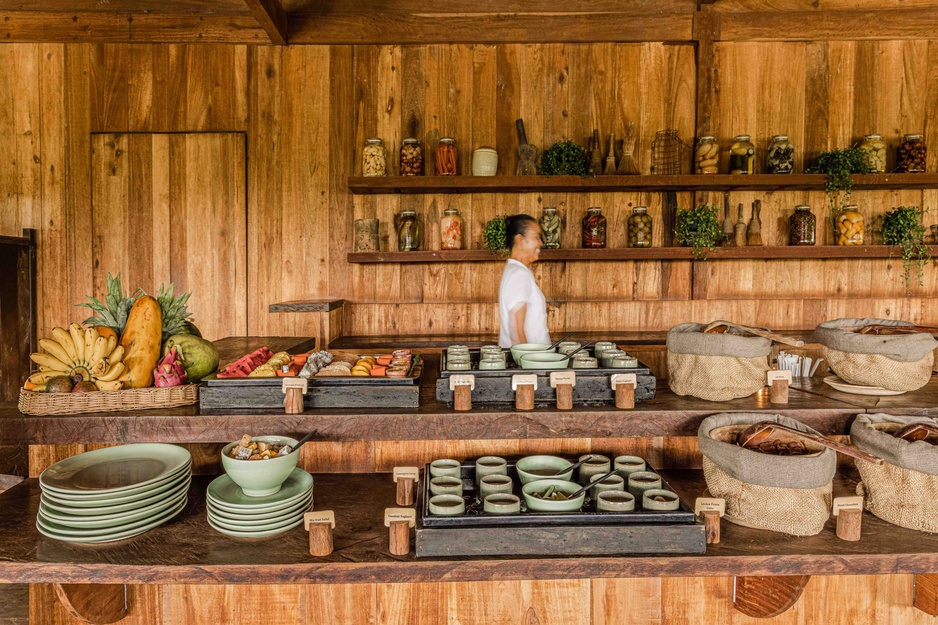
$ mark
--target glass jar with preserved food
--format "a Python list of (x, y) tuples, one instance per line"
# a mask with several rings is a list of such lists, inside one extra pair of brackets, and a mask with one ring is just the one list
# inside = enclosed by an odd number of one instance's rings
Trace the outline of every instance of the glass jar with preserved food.
[(447, 208), (444, 213), (440, 223), (441, 235), (441, 250), (462, 250), (462, 219), (459, 210), (454, 208)]
[(362, 176), (366, 177), (380, 177), (386, 175), (386, 150), (383, 141), (379, 138), (367, 139), (363, 152)]
[(719, 170), (718, 168), (719, 154), (719, 146), (714, 136), (703, 136), (699, 138), (695, 151), (694, 162), (695, 160), (695, 174), (717, 174)]
[(455, 139), (448, 137), (444, 137), (439, 140), (434, 156), (435, 173), (439, 176), (454, 176), (458, 175), (457, 149)]
[(582, 234), (581, 236), (583, 248), (606, 248), (606, 228), (607, 222), (606, 217), (602, 215), (600, 207), (591, 207), (587, 209), (587, 214), (582, 220)]
[(412, 138), (408, 138), (403, 140), (400, 152), (400, 176), (417, 176), (422, 175), (423, 169), (423, 155), (422, 148), (418, 139)]
[(652, 241), (652, 217), (648, 215), (646, 207), (642, 206), (637, 206), (633, 208), (631, 216), (628, 218), (627, 227), (628, 247), (633, 248), (644, 248), (651, 247)]
[(792, 174), (794, 167), (794, 148), (787, 135), (774, 135), (768, 146), (766, 154), (766, 173), (773, 174)]
[(541, 233), (542, 245), (544, 249), (559, 249), (561, 246), (562, 221), (556, 207), (545, 207), (542, 212), (539, 222), (541, 229)]
[(898, 163), (897, 170), (902, 173), (925, 173), (926, 169), (926, 147), (921, 134), (905, 134), (898, 148)]
[(860, 149), (866, 152), (866, 159), (872, 173), (884, 173), (886, 170), (886, 145), (882, 138), (879, 134), (864, 135), (864, 141), (859, 145)]
[(421, 237), (420, 228), (416, 212), (412, 210), (404, 210), (395, 216), (394, 220), (398, 242), (398, 250), (402, 252), (418, 250), (420, 246)]
[(865, 222), (856, 205), (848, 205), (835, 215), (833, 224), (834, 228), (834, 237), (836, 245), (845, 246), (859, 246), (864, 244), (865, 226)]
[(730, 152), (730, 174), (754, 174), (754, 161), (755, 149), (749, 135), (739, 135), (734, 137)]
[(811, 211), (810, 206), (806, 205), (798, 205), (789, 219), (789, 246), (813, 246), (816, 242), (816, 218)]

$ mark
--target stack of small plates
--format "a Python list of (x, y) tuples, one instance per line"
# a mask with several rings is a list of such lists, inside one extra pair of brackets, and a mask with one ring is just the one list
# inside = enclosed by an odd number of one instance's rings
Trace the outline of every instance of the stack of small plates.
[(227, 475), (220, 476), (209, 485), (207, 496), (207, 512), (209, 525), (223, 534), (238, 537), (265, 537), (280, 534), (302, 523), (304, 514), (313, 508), (313, 477), (304, 470), (297, 468), (290, 475), (276, 494), (259, 497), (246, 496), (240, 487)]
[(69, 542), (98, 543), (123, 539), (140, 534), (169, 520), (184, 509), (191, 480), (191, 455), (185, 448), (167, 444), (133, 444), (90, 451), (64, 460), (46, 469), (39, 478), (42, 490), (36, 528), (45, 536)]

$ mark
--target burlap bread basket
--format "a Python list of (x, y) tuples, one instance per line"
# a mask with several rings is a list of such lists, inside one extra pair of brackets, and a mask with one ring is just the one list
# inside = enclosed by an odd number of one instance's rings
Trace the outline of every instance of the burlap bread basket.
[(935, 419), (881, 414), (861, 414), (854, 421), (850, 433), (852, 443), (861, 450), (884, 459), (887, 463), (879, 465), (860, 460), (855, 461), (862, 480), (857, 487), (857, 494), (866, 496), (866, 508), (876, 516), (890, 523), (912, 529), (938, 534), (938, 447), (923, 441), (911, 442), (896, 438), (893, 434), (903, 427), (913, 423), (938, 424)]
[(815, 338), (821, 345), (821, 354), (833, 371), (842, 379), (850, 384), (876, 386), (895, 391), (912, 391), (923, 387), (930, 379), (935, 359), (934, 351), (938, 346), (938, 342), (930, 334), (924, 333), (889, 335), (858, 334), (848, 328), (861, 328), (869, 325), (910, 326), (915, 324), (903, 321), (871, 318), (845, 318), (823, 322), (815, 329)]
[(735, 445), (739, 433), (748, 426), (761, 421), (772, 421), (809, 433), (819, 433), (796, 421), (780, 415), (749, 413), (724, 413), (706, 417), (698, 429), (698, 439), (703, 458), (703, 470), (710, 496), (726, 499), (726, 520), (742, 526), (774, 531), (796, 536), (810, 536), (820, 533), (829, 518), (832, 498), (832, 481), (836, 468), (836, 454), (831, 449), (806, 441), (805, 444), (812, 453), (804, 456), (778, 456), (752, 451)]
[(670, 329), (667, 338), (667, 358), (669, 385), (672, 391), (679, 395), (696, 397), (712, 401), (723, 401), (750, 396), (764, 387), (769, 355), (771, 350), (771, 341), (765, 338), (743, 335), (731, 331), (724, 334), (710, 334), (701, 332), (706, 325), (686, 322)]

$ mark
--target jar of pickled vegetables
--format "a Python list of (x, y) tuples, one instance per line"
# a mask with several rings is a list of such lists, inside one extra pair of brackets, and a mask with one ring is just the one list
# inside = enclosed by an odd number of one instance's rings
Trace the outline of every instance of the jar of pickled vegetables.
[(856, 205), (848, 205), (836, 214), (834, 218), (834, 237), (836, 245), (845, 246), (859, 246), (864, 244), (865, 224), (863, 216), (860, 214)]
[(606, 228), (607, 222), (606, 217), (602, 215), (600, 207), (591, 207), (587, 209), (587, 214), (582, 220), (582, 234), (581, 236), (583, 248), (606, 248)]
[(748, 135), (739, 135), (733, 138), (733, 143), (730, 150), (730, 174), (748, 174), (750, 175), (754, 173), (754, 166), (755, 148)]
[(380, 177), (386, 175), (386, 150), (383, 141), (379, 138), (367, 139), (363, 152), (362, 176), (366, 177)]
[(412, 138), (408, 138), (403, 140), (400, 152), (400, 176), (418, 176), (423, 174), (423, 155), (422, 148), (418, 139)]
[(860, 149), (866, 153), (866, 159), (872, 173), (884, 173), (886, 170), (886, 145), (881, 135), (877, 134), (864, 135), (863, 142), (859, 145)]
[(441, 250), (462, 250), (462, 218), (459, 210), (454, 208), (444, 209), (444, 213), (440, 223), (441, 235)]
[(798, 205), (789, 219), (789, 246), (813, 246), (816, 242), (816, 218), (811, 211), (810, 206), (806, 205)]
[(539, 224), (541, 228), (542, 247), (545, 249), (559, 249), (561, 246), (562, 222), (556, 207), (545, 207), (543, 210), (539, 220)]
[(715, 137), (711, 136), (703, 136), (698, 139), (694, 157), (696, 174), (714, 174), (718, 173), (719, 147)]
[(633, 208), (631, 216), (628, 219), (627, 226), (628, 248), (644, 248), (651, 247), (652, 241), (652, 217), (648, 215), (646, 207), (642, 206), (637, 206)]
[(454, 176), (458, 175), (457, 151), (455, 139), (449, 137), (445, 137), (440, 139), (434, 155), (435, 173), (439, 176)]
[(926, 169), (926, 147), (921, 134), (905, 134), (898, 148), (898, 163), (897, 170), (901, 173), (925, 173)]
[(794, 167), (794, 148), (787, 135), (774, 135), (768, 146), (766, 154), (766, 173), (773, 174), (792, 174)]
[(402, 252), (407, 251), (414, 251), (419, 249), (421, 237), (419, 224), (416, 212), (412, 210), (404, 210), (395, 216), (394, 220), (398, 242), (398, 250)]

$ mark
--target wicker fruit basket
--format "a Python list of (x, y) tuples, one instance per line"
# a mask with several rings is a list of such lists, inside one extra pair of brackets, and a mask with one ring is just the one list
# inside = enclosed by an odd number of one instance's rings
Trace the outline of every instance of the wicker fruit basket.
[(33, 415), (49, 415), (136, 410), (174, 407), (194, 404), (198, 401), (197, 384), (188, 384), (180, 386), (161, 388), (147, 388), (100, 392), (76, 393), (53, 393), (39, 392), (21, 389), (18, 406), (21, 413)]

